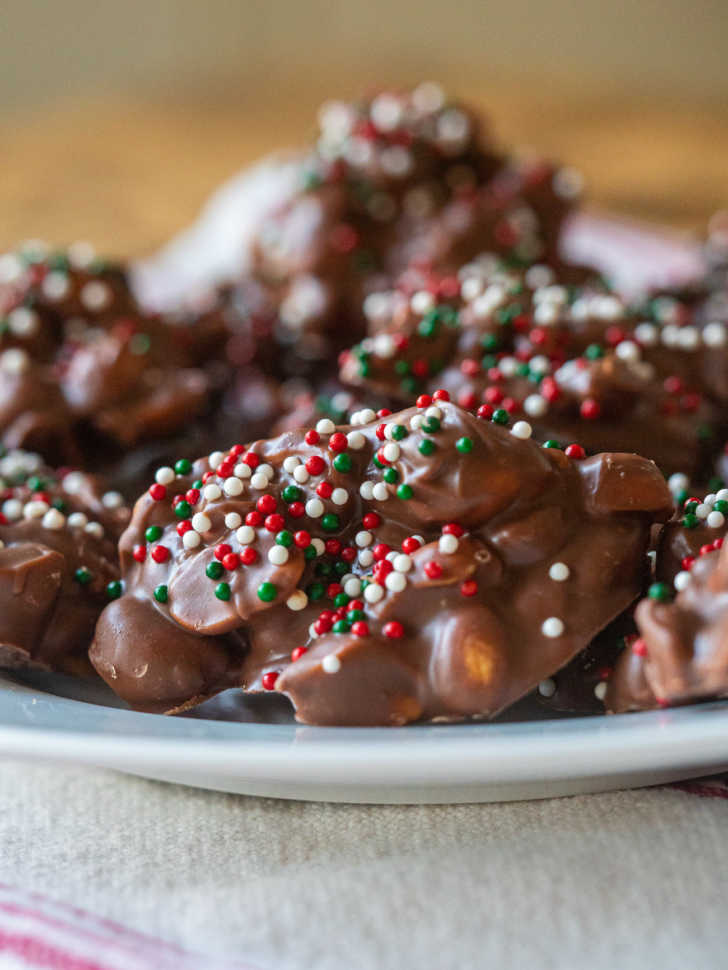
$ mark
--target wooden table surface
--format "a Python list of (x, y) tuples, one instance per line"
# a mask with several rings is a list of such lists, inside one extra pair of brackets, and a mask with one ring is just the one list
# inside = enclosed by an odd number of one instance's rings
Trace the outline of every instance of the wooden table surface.
[[(102, 252), (126, 257), (150, 251), (192, 219), (207, 195), (220, 181), (265, 152), (299, 143), (310, 134), (317, 104), (328, 93), (345, 96), (364, 86), (325, 86), (321, 83), (304, 89), (272, 84), (264, 98), (260, 92), (167, 97), (90, 100), (31, 112), (0, 115), (0, 251), (33, 236), (60, 244), (80, 238), (90, 239)], [(511, 85), (493, 83), (474, 92), (459, 91), (487, 112), (501, 143), (531, 147), (576, 166), (586, 175), (590, 199), (598, 206), (699, 232), (714, 209), (728, 205), (728, 113), (717, 104), (599, 92), (554, 91), (548, 83)]]

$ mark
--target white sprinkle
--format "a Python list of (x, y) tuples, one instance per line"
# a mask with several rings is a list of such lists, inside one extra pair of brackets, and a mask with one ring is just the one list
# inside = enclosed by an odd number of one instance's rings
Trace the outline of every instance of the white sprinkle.
[(273, 478), (275, 474), (273, 467), (269, 463), (264, 463), (259, 465), (256, 469), (257, 473), (265, 475), (269, 480)]
[(2, 514), (9, 520), (16, 520), (21, 517), (23, 510), (22, 503), (16, 499), (9, 499), (4, 502), (2, 506)]
[(657, 342), (658, 336), (658, 330), (655, 325), (647, 322), (644, 322), (637, 325), (635, 329), (634, 334), (639, 344), (646, 346), (652, 346)]
[(545, 374), (549, 372), (551, 368), (551, 364), (547, 356), (541, 355), (536, 355), (529, 360), (528, 365), (530, 372), (537, 374)]
[(594, 694), (598, 700), (603, 701), (606, 695), (608, 686), (606, 680), (598, 683), (594, 688)]
[(721, 500), (723, 501), (728, 500), (728, 489), (724, 488), (719, 490), (716, 494), (716, 500)]
[(349, 495), (348, 491), (342, 488), (337, 488), (333, 490), (331, 497), (332, 502), (336, 505), (343, 505), (347, 502)]
[(117, 491), (110, 491), (103, 494), (102, 499), (102, 504), (105, 508), (112, 509), (120, 508), (123, 504), (124, 500), (122, 495)]
[(668, 485), (671, 491), (675, 492), (679, 492), (685, 489), (687, 489), (689, 482), (688, 476), (682, 473), (675, 473), (668, 478)]
[(62, 529), (66, 522), (65, 516), (58, 509), (50, 509), (44, 516), (42, 520), (42, 524), (45, 529), (56, 530)]
[(373, 350), (376, 355), (384, 359), (389, 359), (394, 356), (395, 350), (395, 346), (393, 338), (388, 333), (382, 333), (373, 338)]
[(548, 617), (543, 623), (541, 629), (542, 634), (549, 638), (559, 638), (563, 633), (565, 628), (562, 620), (557, 617)]
[(361, 531), (355, 534), (355, 544), (362, 549), (372, 544), (373, 538), (373, 534), (369, 531)]
[(175, 477), (175, 472), (170, 466), (164, 466), (157, 469), (155, 476), (155, 481), (160, 484), (167, 485), (174, 481)]
[(54, 271), (47, 274), (41, 285), (43, 294), (49, 301), (54, 302), (62, 300), (67, 296), (70, 290), (70, 283), (68, 275), (61, 271)]
[(686, 588), (690, 581), (690, 571), (682, 570), (675, 575), (674, 584), (675, 589), (679, 592)]
[(257, 472), (252, 475), (250, 481), (251, 487), (257, 490), (265, 490), (269, 485), (269, 479), (265, 474)]
[(84, 285), (79, 294), (81, 302), (85, 308), (93, 312), (100, 311), (109, 305), (112, 296), (111, 291), (107, 285), (100, 281), (92, 280)]
[(414, 314), (423, 315), (433, 308), (435, 303), (433, 295), (429, 291), (422, 290), (414, 293), (410, 301), (410, 306)]
[(242, 518), (238, 512), (230, 512), (225, 515), (224, 521), (226, 528), (233, 530), (237, 529), (242, 523)]
[(511, 434), (516, 437), (522, 440), (526, 440), (532, 436), (532, 427), (528, 422), (522, 421), (517, 421), (511, 429)]
[(394, 570), (400, 572), (405, 573), (412, 569), (413, 563), (411, 556), (404, 554), (396, 554), (393, 563)]
[(74, 528), (84, 528), (88, 521), (87, 516), (83, 513), (75, 512), (68, 516), (67, 522), (69, 527)]
[(697, 329), (691, 326), (685, 326), (678, 329), (677, 345), (686, 350), (694, 350), (699, 346), (700, 340), (700, 335)]
[(705, 326), (702, 332), (703, 343), (707, 346), (714, 347), (726, 344), (726, 329), (724, 325), (720, 323), (710, 323)]
[(286, 601), (286, 604), (288, 608), (294, 611), (299, 611), (304, 609), (308, 603), (308, 596), (303, 590), (297, 589), (290, 595)]
[(442, 411), (439, 407), (435, 406), (431, 406), (426, 409), (425, 413), (425, 417), (430, 418), (434, 418), (438, 420), (442, 419)]
[(84, 528), (84, 532), (88, 534), (92, 535), (98, 538), (102, 538), (104, 534), (104, 530), (102, 525), (97, 522), (89, 522)]
[(216, 470), (223, 461), (225, 456), (222, 451), (215, 451), (208, 456), (208, 461), (211, 469)]
[(273, 545), (268, 552), (268, 561), (274, 565), (283, 565), (289, 560), (289, 553), (287, 547), (280, 545)]
[(353, 450), (360, 450), (366, 445), (366, 437), (359, 431), (352, 431), (347, 434), (347, 446)]
[(346, 594), (351, 597), (354, 598), (360, 595), (361, 591), (361, 581), (355, 577), (347, 578), (343, 585), (343, 589)]
[(306, 502), (305, 507), (306, 515), (312, 518), (317, 518), (322, 516), (324, 512), (324, 506), (320, 499), (316, 498), (312, 498)]
[(310, 477), (309, 473), (306, 468), (302, 463), (301, 465), (297, 466), (293, 472), (293, 477), (295, 481), (299, 484), (303, 484), (307, 482)]
[(15, 375), (20, 375), (24, 373), (29, 369), (30, 363), (30, 358), (26, 351), (20, 348), (12, 348), (7, 350), (0, 355), (0, 370), (8, 374)]
[(382, 448), (382, 453), (385, 460), (391, 463), (396, 461), (399, 459), (401, 452), (400, 446), (395, 442), (390, 442)]
[(371, 565), (374, 560), (373, 553), (370, 549), (363, 549), (358, 555), (358, 561), (362, 567), (366, 568)]
[(376, 419), (376, 412), (369, 408), (365, 408), (358, 411), (359, 423), (362, 425), (368, 424)]
[(570, 569), (564, 562), (556, 562), (551, 565), (548, 575), (550, 579), (559, 582), (566, 581), (570, 575)]
[(93, 246), (90, 242), (83, 240), (78, 240), (68, 246), (67, 253), (70, 263), (76, 268), (85, 269), (93, 262), (96, 257), (96, 252)]
[(235, 476), (241, 479), (247, 479), (251, 477), (252, 473), (250, 466), (245, 463), (239, 463), (234, 467), (234, 472)]
[(369, 603), (373, 604), (378, 602), (384, 597), (384, 588), (377, 583), (371, 583), (364, 589), (364, 599)]
[(444, 554), (452, 554), (456, 552), (459, 546), (459, 541), (457, 537), (448, 533), (441, 536), (438, 542), (439, 551)]
[(321, 666), (324, 672), (331, 674), (337, 673), (341, 668), (341, 662), (337, 656), (333, 654), (328, 654), (322, 659)]
[(372, 492), (372, 497), (377, 501), (386, 501), (389, 497), (389, 492), (385, 483), (381, 482), (377, 482), (374, 486)]
[(255, 541), (256, 537), (256, 533), (253, 527), (246, 525), (242, 525), (237, 529), (236, 538), (241, 545), (247, 545)]
[(538, 688), (539, 694), (547, 698), (552, 697), (556, 691), (556, 685), (554, 679), (548, 678), (539, 683)]
[(543, 416), (548, 409), (548, 403), (546, 399), (539, 394), (532, 394), (525, 398), (523, 405), (524, 410), (529, 416), (537, 418)]
[(283, 469), (291, 475), (295, 470), (301, 463), (300, 459), (295, 456), (287, 456), (283, 463)]
[(315, 549), (317, 557), (323, 555), (325, 548), (325, 544), (323, 540), (319, 538), (313, 538), (311, 544)]
[(725, 517), (720, 511), (711, 511), (706, 520), (707, 524), (710, 528), (721, 528), (725, 523)]
[(199, 533), (204, 533), (210, 530), (211, 526), (211, 521), (209, 517), (203, 513), (198, 512), (191, 519), (192, 528)]
[(637, 344), (629, 340), (623, 340), (616, 346), (615, 351), (616, 356), (620, 359), (627, 362), (634, 362), (640, 359), (640, 350)]
[(406, 588), (407, 581), (403, 573), (393, 571), (387, 575), (385, 582), (386, 588), (393, 592), (400, 592)]
[(7, 315), (7, 320), (11, 333), (18, 337), (27, 337), (31, 336), (37, 332), (39, 322), (37, 314), (33, 311), (26, 307), (17, 307)]
[(316, 431), (320, 434), (330, 434), (334, 432), (335, 428), (335, 424), (331, 419), (323, 418), (318, 421), (316, 425)]
[(49, 509), (49, 504), (40, 500), (32, 500), (27, 502), (23, 508), (23, 514), (25, 519), (41, 518)]
[(12, 253), (0, 255), (0, 284), (14, 283), (23, 275), (23, 264), (16, 254)]
[(467, 302), (471, 302), (481, 294), (483, 287), (483, 282), (477, 276), (470, 276), (463, 280), (461, 287), (461, 294), (463, 299)]
[(243, 490), (243, 483), (238, 477), (229, 477), (224, 480), (223, 485), (223, 490), (227, 496), (231, 496), (233, 497), (241, 494)]
[(399, 554), (396, 550), (393, 550), (388, 553), (387, 552), (386, 558), (388, 561), (393, 562), (394, 560)]
[(220, 487), (217, 484), (211, 483), (204, 486), (202, 493), (204, 498), (209, 501), (214, 501), (220, 498), (222, 494)]
[(420, 429), (424, 419), (421, 414), (417, 413), (418, 414), (414, 414), (410, 420), (410, 429), (413, 431), (417, 431)]
[(711, 511), (710, 506), (704, 503), (700, 503), (696, 508), (695, 513), (698, 518), (703, 519), (707, 519)]
[(578, 197), (582, 193), (584, 186), (584, 179), (581, 173), (576, 169), (572, 167), (562, 167), (554, 175), (552, 181), (552, 187), (557, 196), (563, 199), (571, 200)]
[(201, 536), (193, 528), (183, 534), (182, 540), (184, 548), (189, 549), (195, 548), (201, 544)]

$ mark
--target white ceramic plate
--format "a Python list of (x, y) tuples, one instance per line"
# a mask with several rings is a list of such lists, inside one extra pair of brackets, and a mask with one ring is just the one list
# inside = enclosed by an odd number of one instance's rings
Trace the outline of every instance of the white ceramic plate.
[[(48, 675), (20, 678), (0, 676), (0, 755), (102, 766), (151, 778), (219, 790), (264, 796), (350, 802), (431, 803), (527, 799), (655, 784), (728, 770), (728, 701), (642, 714), (395, 728), (311, 728), (295, 724), (283, 701), (270, 712), (270, 700), (245, 702), (232, 692), (205, 708), (194, 718), (140, 714), (121, 707), (107, 689)], [(523, 706), (510, 717), (524, 717)], [(228, 720), (233, 716), (247, 718), (242, 722)]]

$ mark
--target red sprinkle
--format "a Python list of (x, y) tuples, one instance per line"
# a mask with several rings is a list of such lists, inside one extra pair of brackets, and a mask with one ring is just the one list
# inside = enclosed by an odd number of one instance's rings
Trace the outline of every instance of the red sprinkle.
[(264, 526), (267, 531), (274, 533), (282, 530), (285, 525), (285, 520), (283, 516), (276, 513), (267, 516), (264, 523)]
[(225, 569), (231, 571), (237, 569), (240, 565), (240, 558), (238, 554), (231, 552), (222, 559), (222, 564)]
[(278, 672), (273, 671), (269, 671), (264, 673), (261, 679), (262, 686), (265, 690), (270, 691), (274, 690), (279, 676)]
[(306, 432), (305, 438), (305, 442), (309, 445), (313, 445), (318, 444), (320, 440), (320, 435), (315, 429), (311, 429)]
[(165, 486), (158, 483), (154, 483), (149, 489), (149, 493), (153, 500), (157, 501), (161, 501), (165, 498), (167, 494), (167, 490)]
[(186, 500), (192, 505), (196, 505), (200, 498), (200, 493), (199, 489), (194, 488), (187, 491), (185, 495)]
[(404, 626), (398, 621), (390, 621), (383, 627), (383, 633), (387, 638), (398, 639), (404, 637)]
[(176, 530), (178, 535), (182, 536), (188, 531), (192, 528), (190, 520), (183, 520), (177, 524)]
[(240, 560), (245, 565), (252, 565), (258, 560), (258, 554), (256, 550), (249, 546), (243, 549), (240, 554)]
[(263, 520), (261, 513), (255, 510), (254, 510), (246, 514), (245, 521), (248, 526), (255, 528), (260, 526)]
[(333, 556), (337, 556), (341, 549), (341, 542), (336, 539), (329, 539), (325, 541), (325, 550), (327, 554)]
[(448, 523), (442, 526), (442, 534), (451, 534), (459, 538), (466, 532), (463, 527), (456, 523)]
[(384, 543), (379, 543), (374, 546), (372, 551), (374, 559), (378, 561), (384, 561), (387, 555), (391, 550), (390, 546)]
[(288, 506), (288, 514), (293, 518), (298, 518), (302, 517), (305, 513), (305, 506), (300, 502), (295, 502)]
[(319, 483), (316, 489), (316, 492), (321, 498), (326, 499), (330, 498), (333, 491), (332, 485), (329, 482), (323, 481)]
[(308, 531), (304, 530), (299, 530), (294, 535), (294, 542), (297, 547), (302, 548), (307, 548), (311, 542), (311, 537)]
[(232, 552), (231, 546), (225, 543), (219, 543), (215, 548), (214, 553), (216, 560), (222, 561), (226, 555)]
[(494, 412), (494, 408), (488, 404), (483, 404), (478, 408), (477, 413), (477, 417), (484, 420), (489, 420), (492, 416)]
[(307, 648), (304, 646), (298, 646), (292, 650), (291, 655), (291, 661), (294, 662), (296, 661), (306, 653), (307, 653)]
[(368, 624), (364, 621), (359, 620), (353, 623), (351, 627), (351, 631), (355, 636), (360, 637), (365, 637), (369, 635), (369, 628)]
[(601, 406), (596, 400), (589, 398), (581, 402), (580, 413), (583, 418), (589, 420), (593, 420), (599, 418), (601, 414)]
[(330, 436), (328, 444), (329, 449), (337, 453), (345, 451), (348, 446), (346, 435), (340, 432), (335, 432)]
[(431, 396), (426, 394), (422, 394), (417, 397), (416, 402), (416, 407), (423, 409), (429, 407), (432, 402)]
[(315, 455), (308, 458), (305, 464), (306, 469), (310, 475), (316, 476), (322, 473), (326, 466), (324, 459), (319, 456)]
[(160, 564), (165, 562), (169, 559), (170, 555), (169, 549), (167, 547), (160, 545), (155, 545), (151, 551), (151, 557), (155, 562)]
[(381, 523), (381, 518), (379, 514), (375, 512), (370, 512), (365, 514), (362, 521), (363, 527), (367, 530), (371, 530), (377, 528)]
[(425, 574), (431, 579), (438, 579), (442, 574), (442, 568), (438, 562), (431, 560), (425, 564), (424, 569)]
[(138, 544), (133, 547), (132, 555), (135, 560), (140, 563), (144, 561), (146, 557), (146, 544)]
[(276, 500), (272, 494), (265, 494), (258, 499), (256, 503), (256, 507), (259, 512), (264, 515), (267, 515), (275, 511), (277, 504)]
[(255, 469), (260, 463), (260, 457), (256, 454), (252, 452), (248, 452), (243, 456), (242, 461), (252, 469)]
[(631, 647), (632, 651), (635, 655), (643, 657), (647, 655), (647, 647), (646, 642), (641, 638), (637, 638), (633, 643)]
[(477, 594), (478, 590), (477, 582), (474, 580), (465, 580), (461, 585), (460, 589), (462, 596), (471, 597)]
[(587, 456), (582, 446), (575, 444), (569, 444), (564, 450), (565, 455), (570, 459), (579, 460), (583, 459)]
[(419, 549), (421, 544), (419, 540), (414, 537), (409, 537), (402, 541), (402, 549), (404, 553), (409, 554), (414, 552)]
[(434, 401), (439, 401), (450, 402), (450, 395), (448, 391), (444, 389), (437, 389), (432, 396)]

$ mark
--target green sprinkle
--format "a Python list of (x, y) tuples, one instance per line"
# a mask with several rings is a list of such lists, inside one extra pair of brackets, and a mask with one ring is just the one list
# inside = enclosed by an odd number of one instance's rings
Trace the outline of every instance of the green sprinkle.
[(117, 599), (122, 595), (123, 589), (122, 583), (117, 580), (108, 583), (106, 589), (107, 597), (112, 600)]
[(314, 545), (308, 545), (304, 550), (304, 557), (305, 561), (309, 561), (317, 557), (316, 551)]
[(151, 346), (151, 338), (146, 334), (141, 333), (133, 335), (129, 343), (129, 348), (131, 353), (138, 356), (148, 353)]
[(352, 623), (361, 620), (365, 619), (365, 614), (363, 610), (358, 609), (354, 609), (347, 612), (347, 616), (348, 620)]
[(436, 443), (432, 439), (424, 438), (419, 442), (418, 449), (419, 453), (425, 456), (431, 455), (436, 449)]
[[(260, 600), (264, 602), (272, 602), (276, 597), (278, 592), (276, 587), (273, 583), (265, 582), (258, 587), (257, 594)], [(220, 584), (221, 586), (227, 584)]]
[(336, 576), (340, 577), (348, 573), (350, 568), (348, 564), (343, 560), (337, 560), (333, 567), (333, 571)]
[(202, 488), (203, 483), (201, 479), (199, 479), (195, 481), (194, 480), (192, 488), (198, 489)]
[(33, 475), (28, 478), (26, 483), (29, 489), (33, 492), (42, 491), (46, 486), (45, 481), (41, 478), (37, 476)]
[(334, 599), (334, 604), (337, 608), (348, 605), (350, 601), (350, 597), (345, 593), (343, 592), (336, 595)]
[[(485, 351), (493, 351), (498, 349), (500, 345), (500, 340), (498, 335), (494, 333), (490, 333), (483, 336), (481, 340), (481, 345)], [(493, 363), (489, 363), (488, 366), (494, 366), (495, 362), (495, 358), (488, 358), (489, 361), (493, 359)]]
[(212, 560), (207, 566), (205, 571), (208, 578), (212, 580), (217, 580), (224, 574), (224, 568), (221, 563), (216, 560)]
[(491, 422), (501, 425), (507, 425), (509, 420), (509, 416), (507, 412), (503, 409), (496, 409), (493, 414), (491, 418)]
[(417, 331), (419, 335), (426, 339), (431, 339), (438, 335), (440, 324), (436, 310), (430, 310), (423, 318), (418, 325)]
[(63, 499), (57, 498), (52, 503), (52, 507), (65, 514), (68, 510), (67, 503)]
[(593, 361), (602, 358), (604, 355), (604, 350), (597, 344), (591, 344), (585, 349), (584, 355), (586, 358)]
[(395, 361), (394, 367), (395, 373), (399, 376), (404, 376), (409, 374), (410, 370), (410, 366), (408, 362), (402, 359)]
[(168, 586), (161, 584), (163, 585), (159, 585), (154, 589), (153, 594), (155, 600), (160, 603), (166, 603), (168, 599)]
[(350, 629), (350, 626), (347, 620), (341, 619), (336, 622), (333, 627), (333, 632), (337, 634), (341, 634), (348, 633)]
[(660, 582), (650, 585), (648, 592), (648, 596), (652, 599), (660, 602), (664, 602), (671, 599), (671, 592), (669, 587), (666, 583)]
[(396, 491), (397, 497), (403, 500), (407, 500), (411, 499), (413, 495), (413, 491), (410, 485), (404, 483), (399, 485)]
[(728, 513), (728, 501), (724, 500), (716, 500), (713, 506), (714, 510), (724, 514)]
[(192, 513), (192, 507), (188, 501), (184, 500), (176, 504), (174, 511), (176, 516), (181, 519), (186, 519), (190, 517)]
[(556, 449), (561, 450), (562, 446), (557, 440), (553, 439), (549, 439), (544, 442), (543, 447), (544, 448)]
[(145, 537), (148, 542), (154, 542), (158, 540), (162, 535), (162, 528), (158, 526), (151, 526), (145, 530)]
[(394, 440), (398, 441), (402, 440), (408, 436), (408, 431), (405, 425), (397, 424), (392, 427), (391, 431), (391, 435)]
[(310, 601), (317, 601), (323, 598), (325, 591), (324, 585), (320, 583), (312, 583), (306, 587), (305, 591)]
[(474, 446), (472, 439), (468, 437), (460, 437), (456, 442), (456, 448), (460, 453), (465, 454), (470, 453)]
[(350, 456), (344, 453), (340, 453), (334, 458), (333, 463), (335, 470), (341, 473), (346, 473), (350, 471), (352, 466), (352, 461)]
[(709, 492), (717, 492), (725, 487), (725, 483), (723, 479), (717, 476), (714, 476), (709, 479), (708, 488)]
[[(230, 599), (231, 593), (229, 584), (225, 582), (220, 582), (215, 588), (214, 593), (217, 598), (222, 601), (227, 601)], [(259, 587), (258, 594), (260, 597), (260, 589), (263, 587)], [(266, 586), (271, 584), (262, 584)]]
[(333, 571), (333, 567), (331, 563), (327, 561), (322, 561), (316, 565), (315, 569), (315, 573), (317, 576), (321, 576), (325, 578), (330, 577)]
[(439, 431), (441, 427), (441, 423), (439, 419), (433, 416), (424, 419), (421, 425), (421, 430), (427, 433), (435, 433)]
[(684, 528), (688, 529), (692, 529), (696, 527), (699, 523), (699, 519), (696, 515), (692, 513), (687, 513), (683, 518), (681, 523)]
[(192, 464), (187, 458), (182, 458), (177, 461), (174, 466), (174, 469), (177, 475), (184, 475), (189, 474), (192, 468)]
[(287, 530), (282, 530), (276, 534), (275, 539), (276, 544), (289, 548), (293, 545), (294, 539), (292, 533)]
[(383, 477), (384, 481), (388, 484), (394, 484), (399, 481), (399, 472), (394, 468), (390, 467), (385, 469), (383, 473)]
[(282, 497), (285, 502), (292, 503), (301, 500), (302, 494), (301, 489), (294, 485), (287, 485), (282, 492)]
[(326, 513), (321, 519), (321, 525), (324, 531), (331, 532), (338, 530), (340, 526), (339, 516), (334, 513)]
[(74, 577), (75, 581), (84, 586), (88, 585), (92, 579), (92, 573), (87, 568), (82, 566), (75, 570)]
[(403, 392), (407, 395), (411, 395), (416, 394), (419, 388), (419, 382), (414, 376), (407, 376), (400, 382), (400, 386)]

